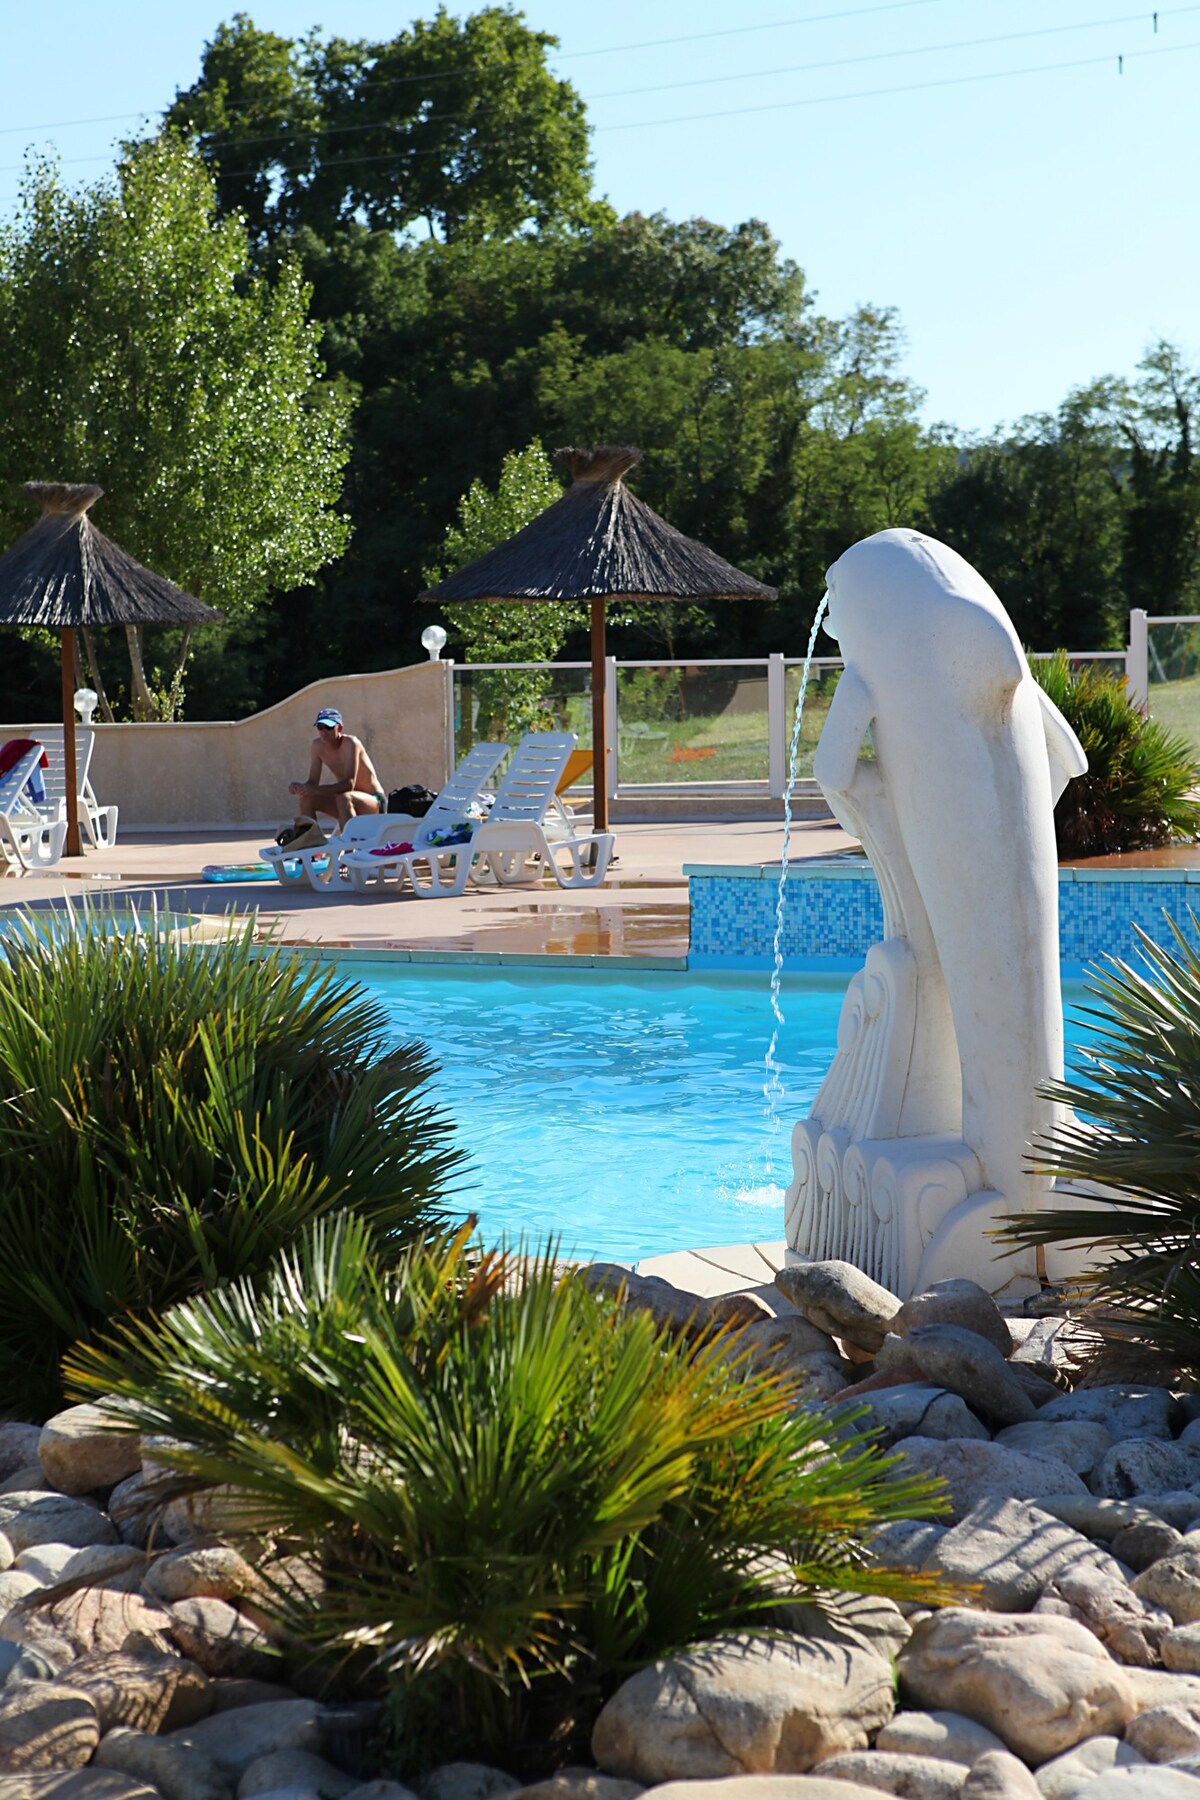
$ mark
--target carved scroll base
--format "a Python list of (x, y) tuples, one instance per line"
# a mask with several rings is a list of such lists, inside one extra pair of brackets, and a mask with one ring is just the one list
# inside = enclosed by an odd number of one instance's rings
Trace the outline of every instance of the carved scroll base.
[(871, 947), (864, 968), (849, 984), (839, 1024), (837, 1054), (814, 1103), (813, 1114), (795, 1127), (792, 1140), (793, 1178), (784, 1206), (788, 1248), (815, 1259), (847, 1260), (902, 1298), (939, 1279), (966, 1276), (992, 1292), (1033, 1292), (1039, 1284), (1035, 1250), (1001, 1255), (989, 1233), (1020, 1204), (985, 1186), (977, 1155), (961, 1138), (961, 1094), (955, 1069), (925, 1058), (922, 1070), (913, 1066), (921, 1007), (938, 994), (936, 962), (922, 980), (910, 944), (901, 937)]

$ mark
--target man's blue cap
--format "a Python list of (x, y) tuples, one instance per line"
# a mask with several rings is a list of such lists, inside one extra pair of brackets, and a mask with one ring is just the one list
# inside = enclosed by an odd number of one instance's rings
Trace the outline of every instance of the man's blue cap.
[(316, 727), (328, 726), (326, 727), (344, 726), (343, 716), (339, 710), (331, 708), (323, 708), (318, 713), (314, 722)]

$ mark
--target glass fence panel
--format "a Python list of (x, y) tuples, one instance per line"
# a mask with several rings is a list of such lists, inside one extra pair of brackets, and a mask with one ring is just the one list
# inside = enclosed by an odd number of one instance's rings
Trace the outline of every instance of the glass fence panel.
[[(527, 730), (574, 731), (580, 749), (592, 749), (590, 671), (585, 667), (537, 665), (491, 669), (457, 665), (454, 672), (454, 738), (456, 763), (476, 742), (493, 740), (515, 745)], [(572, 786), (591, 789), (591, 771), (584, 771)]]
[[(795, 775), (796, 780), (809, 780), (813, 778), (813, 755), (843, 666), (840, 659), (813, 659), (806, 691)], [(790, 750), (796, 708), (803, 675), (803, 663), (786, 667), (785, 696), (785, 745)]]
[(1182, 735), (1200, 755), (1200, 617), (1157, 623), (1150, 621), (1147, 628), (1147, 667), (1149, 686), (1148, 696), (1150, 713), (1163, 726)]
[(659, 667), (617, 667), (618, 770), (620, 786), (690, 782), (768, 781), (768, 712), (766, 667), (762, 663), (723, 665), (678, 664)]

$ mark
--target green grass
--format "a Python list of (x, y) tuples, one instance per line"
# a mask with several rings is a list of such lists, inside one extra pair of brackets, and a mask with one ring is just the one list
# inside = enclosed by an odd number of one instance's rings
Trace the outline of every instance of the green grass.
[(1200, 757), (1200, 675), (1180, 680), (1151, 683), (1149, 695), (1151, 716), (1165, 728), (1185, 737)]

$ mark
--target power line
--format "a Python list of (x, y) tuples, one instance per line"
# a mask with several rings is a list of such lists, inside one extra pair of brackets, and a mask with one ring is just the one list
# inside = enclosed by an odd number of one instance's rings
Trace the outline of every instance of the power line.
[[(736, 73), (592, 94), (586, 98), (589, 105), (601, 100), (772, 76), (819, 72), (834, 68), (970, 49), (1132, 23), (1149, 22), (1151, 15), (1141, 11), (1135, 13), (965, 40), (890, 50), (809, 63)], [(1172, 8), (1172, 15), (1200, 13), (1200, 4)]]
[[(665, 93), (698, 86), (722, 84), (733, 81), (767, 78), (771, 76), (822, 72), (828, 69), (991, 46), (999, 44), (1140, 22), (1167, 16), (1185, 16), (1200, 11), (1200, 3), (1171, 8), (1169, 14), (1129, 13), (1082, 21), (1069, 25), (1036, 28), (1026, 31), (891, 50), (764, 70), (757, 70), (601, 93), (586, 97), (588, 105), (604, 100), (648, 93)], [(368, 123), (312, 129), (294, 128), (305, 147), (337, 136), (405, 128), (402, 124), (393, 125), (387, 121), (373, 121)], [(228, 140), (239, 152), (255, 145), (287, 141), (291, 133), (286, 128), (276, 132)], [(423, 126), (459, 119), (468, 124), (486, 115), (492, 108), (478, 107), (469, 115), (451, 113), (427, 115), (416, 122)], [(62, 166), (74, 166), (108, 159), (101, 155), (62, 159)], [(206, 148), (209, 152), (220, 148), (222, 137), (217, 133), (207, 135)], [(689, 117), (698, 118), (736, 116), (735, 110)], [(339, 168), (360, 160), (378, 161), (378, 156), (367, 159), (339, 158)], [(823, 103), (813, 100), (776, 103), (780, 106)], [(0, 166), (0, 172), (18, 172), (22, 164)], [(992, 78), (988, 76), (945, 78), (951, 81)], [(866, 11), (892, 10), (888, 6), (859, 9)], [(929, 3), (929, 0), (903, 0), (903, 4)], [(626, 128), (619, 126), (593, 127), (604, 130)], [(707, 36), (724, 36), (724, 32), (697, 35)], [(413, 152), (408, 154), (440, 154), (440, 152)], [(745, 110), (773, 110), (769, 106)], [(1082, 62), (1077, 65), (1050, 65), (1055, 66), (1087, 66)], [(905, 89), (880, 90), (899, 93)], [(0, 128), (1, 133), (16, 128)], [(238, 171), (238, 175), (255, 171)], [(747, 27), (752, 31), (761, 27)]]
[[(685, 35), (674, 38), (611, 46), (602, 46), (580, 51), (556, 51), (551, 54), (558, 61), (622, 53), (767, 30), (794, 28), (861, 16), (909, 9), (914, 6), (943, 3), (943, 0), (885, 0), (885, 3), (874, 4), (836, 13), (826, 13)], [(20, 126), (0, 127), (0, 135), (73, 128), (78, 125), (116, 123), (133, 118), (149, 117), (148, 111), (140, 111), (81, 119)], [(470, 72), (476, 65), (462, 65), (448, 70), (433, 71), (420, 75), (384, 78), (373, 84), (379, 87), (431, 82)]]
[(725, 110), (591, 127), (595, 132), (637, 129), (725, 118), (854, 100), (886, 97), (1027, 75), (1117, 64), (1119, 74), (1123, 64), (1142, 58), (1200, 49), (1200, 39), (1188, 43), (1061, 62), (937, 79), (885, 88), (849, 91), (833, 95), (813, 96), (787, 101)]
[[(685, 115), (679, 115), (590, 127), (596, 132), (644, 129), (677, 124), (739, 117), (865, 99), (883, 98), (970, 84), (1117, 64), (1120, 73), (1125, 63), (1153, 56), (1162, 56), (1200, 49), (1200, 39), (1187, 43), (1065, 61), (942, 78), (875, 89), (847, 91), (831, 95), (809, 96), (787, 101)], [(444, 155), (444, 149), (418, 150), (401, 147), (389, 152), (362, 157), (339, 158), (337, 170), (420, 157)], [(218, 179), (238, 179), (265, 172), (260, 167), (237, 170), (218, 170)], [(100, 157), (71, 159), (76, 163), (106, 160)], [(9, 165), (0, 172), (15, 172), (22, 165)], [(18, 195), (3, 197), (4, 201), (18, 199)]]

